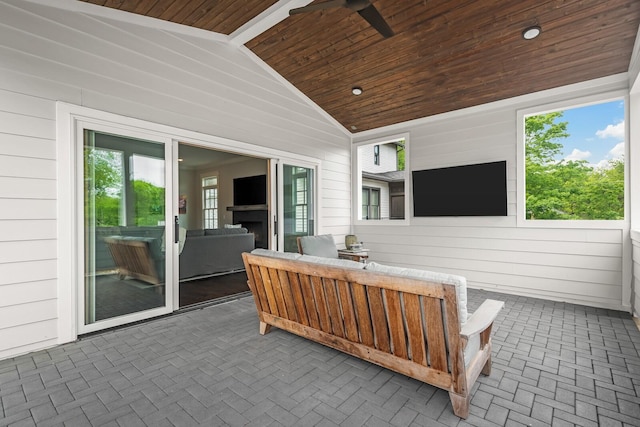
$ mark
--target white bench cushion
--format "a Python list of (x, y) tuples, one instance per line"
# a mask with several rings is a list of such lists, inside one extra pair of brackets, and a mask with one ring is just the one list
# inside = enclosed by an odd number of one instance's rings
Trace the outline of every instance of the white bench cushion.
[(460, 324), (464, 324), (467, 320), (468, 316), (467, 303), (467, 286), (465, 277), (443, 273), (414, 269), (391, 266), (371, 262), (365, 265), (366, 270), (370, 271), (409, 277), (438, 283), (451, 284), (455, 286), (458, 302), (458, 312)]

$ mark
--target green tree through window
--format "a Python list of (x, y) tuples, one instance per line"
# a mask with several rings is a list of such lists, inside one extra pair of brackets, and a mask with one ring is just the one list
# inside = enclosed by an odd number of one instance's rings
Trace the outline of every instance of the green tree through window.
[(562, 153), (563, 145), (562, 141), (570, 136), (567, 130), (568, 122), (562, 121), (563, 112), (558, 111), (549, 113), (525, 117), (525, 171), (526, 193), (526, 218), (531, 219), (592, 220), (620, 220), (624, 218), (624, 159), (609, 160), (608, 167), (594, 167), (585, 160), (575, 160), (557, 159)]

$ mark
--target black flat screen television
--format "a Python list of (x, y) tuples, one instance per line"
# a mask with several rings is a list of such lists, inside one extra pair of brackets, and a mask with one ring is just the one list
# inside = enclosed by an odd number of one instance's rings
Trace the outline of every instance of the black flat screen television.
[(260, 175), (256, 176), (252, 176), (233, 179), (233, 200), (234, 206), (257, 205), (262, 205), (267, 203), (267, 198), (266, 175)]
[(506, 161), (495, 162), (416, 171), (412, 173), (414, 217), (469, 216), (507, 216)]

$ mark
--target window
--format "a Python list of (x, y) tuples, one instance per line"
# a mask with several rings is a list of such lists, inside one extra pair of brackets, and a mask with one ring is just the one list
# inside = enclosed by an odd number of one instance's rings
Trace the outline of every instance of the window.
[(294, 232), (299, 233), (308, 233), (308, 214), (309, 210), (308, 191), (309, 187), (308, 178), (308, 171), (306, 168), (296, 167), (292, 167), (292, 171), (293, 183), (292, 188), (293, 204), (295, 215), (294, 228)]
[(623, 98), (601, 102), (584, 103), (580, 106), (549, 109), (543, 112), (521, 113), (522, 137), (522, 163), (524, 167), (524, 187), (520, 189), (522, 213), (518, 216), (528, 221), (570, 220), (624, 220), (624, 208), (625, 145), (626, 138), (625, 123), (625, 103)]
[(408, 134), (377, 141), (372, 141), (359, 144), (355, 146), (356, 174), (357, 180), (354, 194), (358, 194), (358, 204), (353, 206), (356, 213), (356, 220), (365, 221), (371, 220), (386, 221), (393, 223), (404, 223), (408, 200), (405, 196), (405, 187), (407, 168), (406, 164), (408, 144)]
[(203, 223), (205, 229), (213, 229), (218, 228), (218, 176), (210, 176), (202, 178), (203, 204)]
[(375, 220), (380, 219), (380, 188), (372, 188), (364, 187), (362, 190), (362, 201), (363, 199), (362, 211), (363, 219), (371, 220)]

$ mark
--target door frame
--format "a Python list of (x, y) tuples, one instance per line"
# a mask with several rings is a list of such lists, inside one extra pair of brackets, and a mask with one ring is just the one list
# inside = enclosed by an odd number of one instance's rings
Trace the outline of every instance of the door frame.
[(311, 235), (316, 235), (321, 228), (320, 225), (321, 219), (319, 215), (320, 210), (319, 206), (321, 198), (320, 191), (320, 181), (321, 169), (319, 161), (313, 161), (289, 158), (272, 159), (270, 166), (271, 174), (274, 178), (270, 181), (271, 195), (271, 202), (276, 211), (271, 213), (270, 217), (272, 222), (271, 227), (271, 231), (270, 248), (277, 250), (284, 250), (284, 190), (283, 186), (284, 182), (284, 165), (303, 167), (312, 170), (314, 175), (312, 188), (314, 201), (313, 208), (314, 221)]
[[(254, 157), (264, 158), (273, 162), (284, 161), (289, 164), (314, 165), (316, 172), (315, 189), (316, 231), (320, 220), (318, 213), (322, 211), (322, 199), (320, 191), (321, 173), (321, 159), (277, 149), (206, 134), (120, 115), (64, 102), (56, 102), (57, 185), (58, 201), (57, 207), (58, 255), (57, 267), (58, 271), (57, 287), (58, 301), (58, 329), (57, 344), (75, 341), (79, 335), (78, 320), (78, 281), (83, 279), (79, 271), (80, 264), (78, 240), (83, 237), (77, 232), (78, 210), (78, 195), (69, 189), (76, 189), (77, 168), (82, 159), (78, 159), (76, 147), (78, 122), (108, 125), (112, 130), (136, 131), (146, 135), (146, 139), (166, 138), (172, 146), (172, 158), (177, 163), (177, 151), (178, 141), (214, 150), (221, 150)], [(178, 281), (178, 269), (173, 267), (172, 292), (172, 299), (169, 303), (170, 311), (177, 310), (179, 306)], [(172, 219), (177, 213), (177, 197), (173, 197), (170, 204), (166, 208)], [(178, 182), (178, 168), (173, 166), (172, 190), (177, 194)], [(269, 179), (269, 194), (275, 194), (275, 179)], [(177, 266), (178, 256), (177, 251), (173, 251), (173, 265)], [(272, 231), (274, 224), (269, 224)]]

